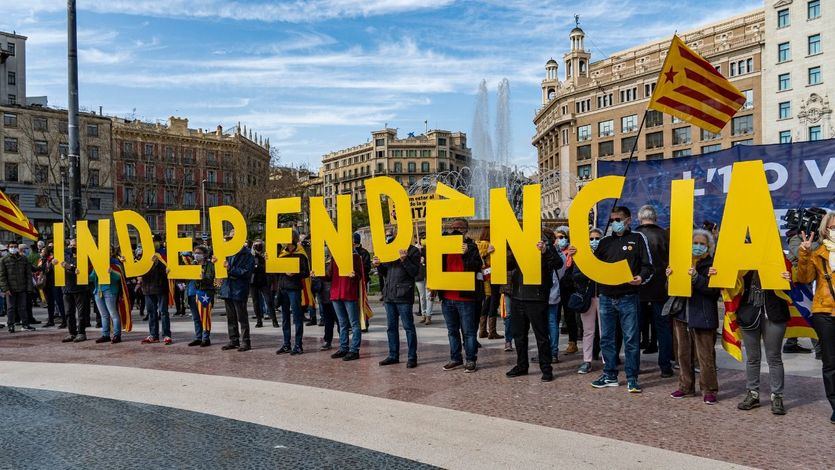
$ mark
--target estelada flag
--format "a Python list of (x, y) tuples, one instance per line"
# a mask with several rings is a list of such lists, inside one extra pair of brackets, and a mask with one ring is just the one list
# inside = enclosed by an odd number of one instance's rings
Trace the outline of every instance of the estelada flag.
[(33, 240), (38, 240), (38, 232), (29, 220), (17, 206), (4, 192), (0, 191), (0, 229), (4, 229), (21, 236)]
[(208, 292), (201, 290), (197, 290), (195, 299), (202, 328), (204, 332), (210, 332), (212, 323), (211, 324), (212, 304), (212, 297)]
[(669, 114), (713, 133), (719, 133), (745, 103), (747, 98), (707, 61), (686, 46), (678, 36), (674, 36), (648, 107)]
[[(175, 293), (174, 291), (175, 287), (175, 283), (173, 279), (168, 278), (168, 306), (171, 307), (175, 305)], [(165, 247), (161, 247), (159, 252), (157, 252), (158, 258), (166, 268), (168, 268), (167, 251)]]
[(359, 255), (355, 251), (354, 256), (354, 264), (359, 266), (360, 273), (359, 290), (360, 314), (360, 323), (361, 329), (368, 329), (368, 320), (373, 317), (373, 310), (371, 307), (369, 302), (367, 288), (368, 274), (364, 272), (364, 266)]
[(117, 305), (123, 331), (132, 332), (132, 322), (128, 287), (122, 264), (117, 258), (111, 258), (110, 263), (110, 268), (120, 277), (120, 290)]
[(738, 361), (742, 363), (742, 336), (741, 331), (737, 322), (736, 313), (740, 304), (744, 287), (741, 273), (738, 277), (735, 287), (731, 289), (723, 289), (722, 293), (725, 309), (722, 334), (722, 345), (724, 350), (730, 355)]

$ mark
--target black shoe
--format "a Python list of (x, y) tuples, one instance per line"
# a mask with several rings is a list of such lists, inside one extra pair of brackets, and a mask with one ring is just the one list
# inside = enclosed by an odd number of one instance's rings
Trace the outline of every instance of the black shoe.
[(332, 344), (330, 343), (325, 343), (320, 347), (320, 351), (327, 351), (332, 349)]
[(749, 390), (746, 395), (742, 402), (740, 402), (737, 406), (738, 409), (746, 411), (756, 408), (760, 406), (759, 394), (757, 392)]
[(463, 361), (451, 361), (449, 362), (443, 366), (443, 370), (446, 371), (450, 371), (455, 369), (463, 365)]
[(8, 330), (8, 332), (13, 334), (13, 333), (17, 332), (15, 330), (15, 327), (12, 325), (9, 325)]
[(206, 339), (201, 342), (200, 347), (208, 347), (211, 345), (211, 341), (208, 339)]
[(783, 346), (782, 352), (785, 354), (796, 354), (798, 353), (807, 354), (812, 352), (812, 349), (801, 346), (798, 344), (787, 344)]
[[(96, 328), (99, 329), (103, 328), (102, 327), (102, 324), (99, 322), (96, 323)], [(88, 327), (90, 326), (88, 325), (87, 325)]]
[(292, 351), (291, 350), (290, 355), (299, 355), (303, 354), (303, 349), (300, 347), (294, 347)]
[(380, 367), (381, 366), (385, 366), (399, 363), (399, 360), (394, 358), (388, 357), (387, 358), (379, 362)]
[(63, 323), (59, 324), (57, 328), (60, 329), (65, 329), (67, 328), (67, 324), (66, 323)]
[(541, 379), (542, 382), (550, 382), (554, 380), (554, 377), (552, 372), (543, 372)]
[(315, 326), (317, 325), (315, 321), (309, 321), (305, 323), (305, 326), (311, 327), (309, 326)]
[(642, 353), (643, 354), (653, 354), (658, 352), (658, 349), (655, 347), (648, 347), (650, 348), (646, 348)]
[(29, 322), (31, 324), (42, 324), (42, 322), (40, 320), (34, 319)]
[(224, 351), (233, 350), (233, 349), (237, 349), (240, 345), (239, 343), (231, 342), (222, 347), (221, 349)]
[[(406, 366), (408, 369), (415, 368), (417, 367), (417, 361), (415, 360), (408, 360)], [(835, 416), (834, 414), (833, 416)]]
[(146, 315), (142, 316), (141, 317), (141, 321), (148, 321), (148, 316)]
[(786, 411), (783, 403), (783, 399), (782, 395), (778, 395), (772, 394), (771, 399), (772, 399), (771, 410), (772, 414), (777, 415), (785, 415)]
[(285, 345), (276, 350), (276, 354), (279, 355), (290, 353), (291, 351), (290, 347)]
[(42, 326), (44, 327), (42, 328), (52, 327), (56, 326), (54, 322), (48, 322)]
[(661, 378), (670, 378), (674, 376), (675, 374), (673, 370), (672, 369), (668, 369), (666, 370), (662, 370), (661, 373)]
[(339, 350), (329, 356), (334, 359), (344, 358), (348, 353), (347, 351), (343, 350)]
[(369, 331), (368, 328), (364, 328), (366, 329), (361, 329), (362, 334), (363, 333), (367, 333)]
[(320, 319), (317, 324), (317, 326), (324, 326), (324, 324), (323, 320)]
[(506, 373), (506, 376), (510, 378), (528, 375), (528, 369), (521, 368), (520, 366), (516, 365)]
[(23, 325), (22, 328), (22, 330), (31, 331), (35, 331), (36, 329), (36, 328), (29, 325)]
[(96, 342), (94, 343), (99, 344), (105, 343), (111, 341), (111, 338), (107, 336), (102, 336), (94, 341)]
[(467, 361), (464, 367), (465, 373), (472, 373), (476, 371), (477, 369), (477, 365), (475, 361)]
[(75, 335), (69, 335), (62, 339), (62, 343), (70, 343), (74, 341), (75, 337)]
[(239, 352), (244, 352), (249, 351), (251, 350), (251, 346), (250, 343), (246, 342), (245, 342), (236, 350)]
[(835, 412), (834, 410), (830, 418), (830, 422), (833, 424), (835, 424)]
[(202, 340), (196, 339), (192, 341), (186, 346), (192, 347), (196, 346), (200, 346), (202, 344)]
[(349, 352), (341, 359), (344, 361), (349, 361), (358, 360), (360, 356), (358, 352)]
[(111, 341), (111, 344), (117, 344), (122, 342), (121, 337), (120, 335), (117, 335), (113, 337)]
[(274, 328), (278, 328), (279, 326), (278, 322), (276, 321), (278, 320), (274, 320), (272, 321), (272, 325)]
[(262, 328), (263, 326), (263, 324), (261, 320), (257, 321), (254, 327), (257, 328)]

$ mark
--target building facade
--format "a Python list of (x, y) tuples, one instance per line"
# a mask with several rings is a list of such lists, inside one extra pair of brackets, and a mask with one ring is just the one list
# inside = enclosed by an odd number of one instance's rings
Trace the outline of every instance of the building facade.
[(432, 130), (420, 135), (411, 134), (404, 138), (398, 138), (396, 129), (386, 128), (371, 133), (371, 138), (367, 143), (337, 151), (324, 155), (322, 161), (323, 190), (322, 194), (325, 198), (325, 204), (333, 217), (336, 210), (336, 196), (342, 194), (351, 194), (354, 210), (360, 210), (366, 203), (365, 180), (374, 176), (386, 175), (392, 177), (407, 188), (425, 176), (448, 171), (458, 171), (471, 165), (471, 150), (467, 147), (466, 134), (441, 130)]
[[(67, 177), (68, 163), (68, 111), (64, 110), (34, 106), (8, 105), (0, 107), (3, 120), (0, 134), (3, 144), (0, 155), (3, 191), (13, 199), (32, 222), (41, 234), (47, 237), (52, 233), (52, 223), (64, 220), (62, 215), (69, 212), (70, 196)], [(109, 118), (91, 113), (80, 113), (81, 180), (82, 212), (84, 218), (92, 220), (109, 217), (113, 210), (113, 181), (111, 151), (111, 122)], [(3, 232), (0, 237), (7, 239), (8, 232)]]
[(601, 160), (619, 160), (628, 158), (633, 147), (638, 160), (671, 158), (708, 153), (736, 145), (757, 144), (763, 141), (762, 121), (761, 60), (764, 41), (764, 10), (758, 10), (679, 35), (686, 44), (708, 60), (748, 98), (745, 105), (721, 133), (715, 135), (659, 112), (649, 110), (640, 139), (638, 129), (653, 91), (670, 43), (669, 39), (636, 47), (593, 62), (591, 52), (585, 49), (585, 32), (578, 26), (569, 33), (570, 49), (562, 58), (566, 76), (560, 81), (558, 62), (552, 59), (547, 62), (545, 78), (541, 83), (542, 105), (533, 116), (536, 132), (531, 143), (537, 148), (539, 177), (543, 184), (543, 212), (550, 217), (565, 217), (571, 200), (583, 184), (596, 176), (596, 163)]
[(785, 143), (835, 138), (835, 129), (830, 100), (835, 91), (835, 6), (831, 1), (813, 0), (766, 0), (765, 15), (765, 41), (763, 67), (763, 94), (764, 143)]
[(27, 37), (0, 31), (0, 105), (26, 105), (26, 62), (25, 51)]
[(164, 211), (180, 209), (200, 209), (203, 222), (200, 231), (208, 231), (207, 209), (219, 205), (233, 205), (243, 212), (248, 220), (263, 212), (264, 191), (269, 177), (269, 141), (248, 135), (239, 124), (232, 132), (224, 133), (221, 125), (212, 131), (188, 128), (188, 119), (170, 117), (165, 124), (113, 118), (113, 151), (115, 182), (115, 204), (118, 209), (130, 209), (142, 212), (153, 231), (164, 231)]

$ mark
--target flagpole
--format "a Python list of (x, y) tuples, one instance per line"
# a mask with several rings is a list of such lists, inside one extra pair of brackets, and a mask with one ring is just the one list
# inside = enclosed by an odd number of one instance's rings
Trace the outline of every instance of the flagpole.
[[(627, 175), (636, 150), (641, 133), (644, 127), (649, 108), (647, 107), (644, 113), (639, 126), (638, 132), (632, 146), (628, 160), (622, 176), (625, 179)], [(604, 236), (608, 231), (610, 223), (610, 218), (607, 218), (607, 222), (605, 227), (603, 231)], [(613, 205), (613, 210), (615, 206), (616, 207), (619, 201), (620, 197), (617, 197)]]

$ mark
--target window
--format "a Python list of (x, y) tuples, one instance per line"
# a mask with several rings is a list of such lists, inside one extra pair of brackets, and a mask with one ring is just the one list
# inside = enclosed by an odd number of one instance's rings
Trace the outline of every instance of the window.
[(721, 144), (712, 144), (714, 145), (702, 146), (701, 149), (701, 153), (704, 154), (713, 152), (720, 151), (722, 148)]
[(742, 75), (754, 72), (753, 62), (753, 58), (749, 58), (730, 63), (730, 76)]
[(378, 138), (377, 140), (376, 138), (375, 145), (378, 146), (384, 146), (385, 144), (385, 139), (383, 138)]
[(819, 18), (821, 14), (820, 11), (820, 0), (812, 0), (808, 2), (808, 14), (807, 18), (810, 20), (814, 19)]
[(146, 205), (152, 206), (156, 204), (156, 189), (154, 188), (148, 188), (144, 193), (144, 200)]
[(36, 183), (46, 183), (48, 180), (48, 165), (36, 165), (34, 171), (35, 169), (33, 177)]
[[(165, 177), (168, 182), (173, 182), (175, 178), (175, 172), (174, 168), (169, 167), (165, 167)], [(227, 177), (230, 175), (227, 173), (223, 176)]]
[(663, 160), (664, 158), (663, 153), (656, 153), (654, 154), (650, 154), (646, 156), (646, 160)]
[(443, 162), (439, 162), (438, 165), (438, 171), (441, 172), (446, 170), (446, 164)]
[(7, 52), (12, 56), (14, 56), (16, 52), (16, 44), (11, 42), (8, 42), (7, 45)]
[(753, 139), (745, 139), (747, 140), (742, 140), (733, 142), (732, 145), (732, 146), (743, 145), (752, 145), (754, 144)]
[(98, 187), (100, 184), (100, 177), (99, 170), (91, 170), (93, 169), (89, 170), (89, 179), (88, 186), (91, 187)]
[(791, 131), (780, 131), (779, 136), (779, 143), (783, 144), (792, 142), (792, 136)]
[(584, 100), (583, 100), (576, 103), (577, 111), (577, 113), (583, 113), (591, 111), (591, 99), (589, 98)]
[(426, 173), (428, 173), (430, 170), (430, 165), (428, 162), (425, 162), (421, 163), (421, 172)]
[(4, 151), (11, 153), (18, 153), (18, 139), (10, 137), (4, 137)]
[(649, 84), (644, 84), (645, 90), (645, 97), (647, 98), (651, 97), (654, 92), (656, 88), (657, 83), (653, 83)]
[(59, 143), (58, 147), (59, 151), (59, 155), (68, 156), (69, 154), (69, 147), (67, 143)]
[(446, 158), (447, 156), (447, 150), (443, 149), (439, 149), (438, 152), (438, 157), (442, 158)]
[(92, 197), (89, 199), (88, 210), (101, 210), (101, 198)]
[(808, 37), (808, 55), (815, 55), (821, 53), (821, 34), (816, 34)]
[(7, 99), (8, 103), (12, 105), (16, 104), (16, 95), (14, 94), (8, 94)]
[(171, 205), (175, 204), (175, 195), (173, 191), (171, 190), (165, 190), (164, 195), (164, 201), (166, 205)]
[(585, 180), (590, 179), (591, 177), (591, 165), (579, 165), (577, 168), (578, 179)]
[(684, 127), (673, 129), (673, 145), (691, 144), (691, 130), (690, 126), (686, 126), (688, 127)]
[(637, 115), (626, 116), (621, 118), (622, 124), (622, 132), (627, 133), (636, 131), (638, 127)]
[(427, 157), (431, 157), (431, 150), (420, 150), (420, 156), (425, 158)]
[(610, 136), (614, 135), (614, 129), (613, 120), (603, 121), (598, 123), (598, 133), (600, 137)]
[(786, 73), (778, 75), (778, 91), (783, 91), (791, 89), (791, 77), (790, 73)]
[(753, 90), (743, 90), (742, 92), (746, 99), (742, 109), (752, 109), (754, 106), (754, 94)]
[(124, 190), (124, 202), (129, 204), (133, 202), (135, 199), (135, 192), (134, 188), (129, 187), (125, 187)]
[(621, 153), (630, 153), (636, 145), (637, 140), (637, 136), (633, 136), (631, 137), (621, 138)]
[(790, 42), (786, 42), (778, 44), (778, 63), (785, 62), (791, 59), (790, 50)]
[(48, 146), (48, 141), (38, 140), (34, 142), (34, 154), (40, 156), (44, 156), (48, 155), (49, 151)]
[(584, 146), (579, 146), (577, 149), (577, 161), (591, 159), (591, 145), (582, 145)]
[(9, 86), (15, 86), (16, 84), (16, 73), (11, 71), (9, 71), (7, 75), (7, 82)]
[(779, 115), (778, 119), (789, 119), (791, 116), (791, 104), (790, 100), (785, 102), (780, 102), (778, 106), (779, 111)]
[(225, 193), (223, 196), (224, 205), (232, 205), (234, 201), (233, 200), (233, 195), (231, 194)]
[(380, 173), (384, 171), (383, 166), (383, 164), (378, 162), (377, 164), (377, 168), (376, 172), (379, 173)]
[(821, 77), (821, 66), (817, 66), (808, 69), (808, 85), (816, 85), (820, 84), (822, 80)]
[(87, 153), (89, 159), (92, 160), (100, 160), (99, 147), (97, 146), (88, 146)]
[(620, 102), (622, 103), (634, 101), (637, 97), (637, 86), (632, 88), (623, 90), (620, 90)]
[(5, 163), (5, 181), (14, 182), (18, 181), (18, 163)]
[(192, 191), (188, 191), (184, 192), (184, 205), (189, 206), (193, 206), (196, 204), (195, 193)]
[(402, 163), (400, 162), (395, 162), (394, 165), (394, 172), (399, 173), (403, 172), (402, 171)]
[(646, 148), (648, 149), (659, 148), (664, 146), (663, 139), (663, 130), (658, 132), (650, 133), (646, 134)]
[(128, 178), (135, 178), (136, 174), (135, 167), (135, 163), (125, 163), (124, 168), (125, 177)]
[(740, 116), (732, 118), (732, 134), (733, 136), (753, 133), (753, 115), (748, 115), (746, 116)]
[(58, 128), (60, 133), (64, 134), (68, 134), (68, 122), (64, 120), (60, 120), (59, 123)]
[(672, 154), (673, 158), (683, 157), (692, 155), (692, 151), (688, 148), (689, 149), (674, 150)]
[(598, 157), (602, 157), (614, 155), (614, 141), (610, 141), (600, 142), (598, 145)]
[(443, 137), (439, 137), (437, 140), (438, 144), (438, 146), (447, 146), (447, 139)]
[(790, 26), (790, 18), (789, 9), (786, 8), (778, 11), (777, 16), (777, 27), (782, 28)]
[(656, 110), (648, 110), (646, 117), (646, 125), (648, 128), (655, 127), (663, 125), (663, 113)]
[(808, 140), (810, 141), (814, 141), (821, 140), (822, 138), (822, 129), (820, 125), (816, 126), (813, 126), (809, 127), (808, 132), (809, 137)]
[(582, 142), (591, 139), (591, 125), (586, 125), (577, 127), (577, 138), (578, 142)]
[(597, 97), (597, 105), (598, 109), (608, 107), (613, 105), (613, 94), (609, 93)]
[(4, 113), (3, 117), (3, 121), (4, 127), (10, 128), (14, 128), (17, 127), (17, 115), (12, 113)]
[[(150, 180), (155, 178), (155, 167), (151, 166), (145, 166), (145, 178)], [(215, 181), (211, 181), (209, 182), (213, 182)]]
[[(152, 144), (145, 144), (144, 149), (144, 156), (149, 157), (153, 156), (154, 150), (154, 145)], [(209, 159), (212, 160), (213, 158), (213, 154), (209, 152)]]
[(99, 135), (99, 126), (96, 124), (87, 124), (86, 129), (86, 135), (89, 136), (94, 137), (98, 137)]
[(48, 127), (48, 119), (43, 117), (33, 117), (33, 126), (34, 130), (39, 131), (47, 131)]
[(416, 172), (416, 163), (414, 162), (409, 162), (407, 166), (408, 171), (409, 173), (413, 173)]
[(717, 139), (721, 137), (721, 133), (715, 133), (702, 129), (701, 130), (701, 134), (700, 139), (703, 141)]

